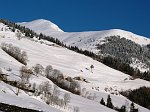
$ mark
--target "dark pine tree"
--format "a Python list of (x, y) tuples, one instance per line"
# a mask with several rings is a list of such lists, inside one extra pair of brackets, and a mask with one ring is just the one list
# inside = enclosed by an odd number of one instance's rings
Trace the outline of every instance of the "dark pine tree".
[(107, 102), (106, 106), (112, 109), (113, 109), (114, 105), (113, 107), (112, 101), (110, 95), (108, 95)]
[(100, 102), (100, 104), (104, 105), (105, 107), (105, 103), (103, 97)]
[(123, 105), (119, 110), (119, 112), (126, 112), (126, 106)]
[(138, 112), (138, 109), (135, 109), (134, 103), (132, 101), (130, 108), (130, 112)]

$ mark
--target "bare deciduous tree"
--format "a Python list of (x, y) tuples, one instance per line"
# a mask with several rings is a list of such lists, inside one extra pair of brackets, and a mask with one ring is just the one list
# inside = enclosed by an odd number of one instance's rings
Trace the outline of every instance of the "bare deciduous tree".
[(66, 93), (64, 95), (64, 102), (65, 108), (67, 106), (71, 99), (70, 94)]
[(3, 73), (1, 67), (0, 69), (0, 75)]
[(46, 98), (47, 93), (48, 94), (50, 94), (50, 92), (52, 89), (52, 85), (47, 81), (48, 82), (44, 82), (43, 87), (43, 91)]
[(41, 76), (44, 69), (42, 65), (38, 64), (36, 64), (33, 68), (33, 70), (35, 74), (36, 75), (40, 74)]
[(60, 92), (57, 85), (54, 85), (53, 93), (52, 96), (53, 94), (52, 100), (54, 104), (57, 104), (59, 98)]
[(22, 35), (20, 31), (19, 30), (16, 34), (16, 36), (18, 39), (19, 40), (20, 40)]
[(20, 76), (21, 74), (20, 78), (21, 76), (21, 81), (24, 83), (28, 83), (29, 81), (29, 79), (33, 73), (32, 70), (27, 68), (27, 66), (22, 66), (20, 69)]
[(82, 88), (82, 97), (85, 97), (86, 92), (86, 88)]
[(80, 112), (79, 107), (76, 107), (75, 105), (73, 112)]
[(70, 83), (70, 87), (71, 91), (75, 93), (76, 94), (80, 95), (81, 93), (81, 89), (80, 85), (77, 81), (73, 81)]
[(27, 66), (22, 66), (20, 69), (20, 76), (21, 80), (22, 81), (18, 82), (18, 86), (19, 86), (17, 89), (16, 95), (20, 94), (19, 93), (19, 87), (24, 88), (22, 87), (26, 88), (27, 86), (25, 85), (29, 83), (29, 79), (33, 73), (32, 70), (27, 68)]
[(62, 72), (60, 70), (54, 69), (52, 72), (52, 78), (57, 79), (58, 76), (63, 76)]
[(45, 76), (48, 78), (51, 76), (52, 72), (53, 69), (51, 65), (47, 65), (49, 66), (46, 66), (45, 71)]
[(33, 83), (32, 88), (33, 91), (37, 90), (36, 89), (36, 83)]
[(26, 52), (24, 51), (22, 51), (21, 55), (21, 59), (24, 64), (27, 65), (27, 63), (28, 57)]

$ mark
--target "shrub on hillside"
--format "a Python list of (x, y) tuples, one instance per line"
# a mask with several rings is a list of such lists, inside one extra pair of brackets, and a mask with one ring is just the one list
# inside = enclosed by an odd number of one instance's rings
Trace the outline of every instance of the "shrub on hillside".
[(13, 57), (20, 62), (25, 65), (27, 65), (27, 61), (28, 59), (27, 54), (24, 50), (23, 52), (19, 47), (12, 45), (14, 44), (2, 43), (1, 47), (2, 49), (3, 50), (8, 54)]
[(80, 95), (81, 94), (80, 85), (77, 80), (76, 82), (73, 78), (69, 77), (65, 78), (64, 77), (63, 73), (59, 70), (55, 69), (53, 69), (51, 65), (48, 65), (45, 70), (45, 76), (52, 81), (57, 85), (60, 87), (73, 93), (76, 94)]

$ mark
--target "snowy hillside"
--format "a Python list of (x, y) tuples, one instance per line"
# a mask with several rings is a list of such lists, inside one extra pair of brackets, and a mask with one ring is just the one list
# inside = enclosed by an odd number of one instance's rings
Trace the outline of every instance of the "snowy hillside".
[[(55, 106), (49, 106), (43, 101), (38, 97), (28, 94), (21, 90), (18, 96), (15, 95), (16, 88), (6, 84), (2, 80), (0, 83), (0, 101), (3, 102), (20, 106), (34, 109), (38, 110), (42, 110), (45, 112), (52, 112), (50, 111), (56, 112), (63, 111), (72, 112), (72, 106), (76, 106), (80, 108), (80, 112), (115, 112), (115, 111), (104, 106), (99, 103), (102, 96), (106, 102), (106, 100), (108, 95), (111, 94), (112, 101), (114, 105), (120, 107), (128, 102), (130, 105), (131, 101), (119, 94), (119, 91), (134, 89), (144, 86), (150, 87), (150, 82), (140, 79), (131, 80), (130, 76), (128, 75), (113, 69), (105, 65), (86, 56), (76, 53), (65, 48), (59, 46), (55, 46), (54, 43), (42, 40), (38, 40), (34, 39), (30, 40), (26, 38), (18, 39), (15, 32), (11, 32), (4, 24), (0, 24), (0, 29), (6, 29), (0, 32), (0, 44), (5, 42), (6, 43), (12, 44), (18, 47), (22, 50), (27, 52), (28, 58), (27, 66), (31, 67), (38, 63), (42, 65), (44, 68), (48, 65), (52, 65), (56, 69), (60, 70), (64, 75), (69, 76), (73, 78), (79, 76), (87, 80), (89, 82), (79, 81), (80, 85), (81, 83), (81, 88), (86, 88), (86, 90), (90, 92), (88, 96), (96, 94), (96, 98), (92, 100), (73, 94), (69, 92), (71, 96), (71, 101), (69, 104), (70, 108), (65, 110), (59, 107)], [(20, 80), (19, 74), (19, 70), (22, 64), (2, 50), (0, 48), (0, 67), (4, 73), (8, 74), (8, 80)], [(44, 76), (32, 76), (29, 81), (31, 84), (35, 83), (38, 85), (44, 82), (49, 81), (49, 83), (53, 85), (53, 83)], [(140, 112), (149, 112), (149, 110), (142, 107), (138, 105), (134, 105), (139, 109)], [(60, 89), (60, 96), (68, 92), (64, 90)], [(95, 65), (92, 73), (89, 66)], [(25, 101), (25, 103), (20, 103), (17, 101)], [(11, 71), (8, 70), (10, 67)]]
[[(17, 89), (17, 88), (7, 84), (2, 81), (0, 81), (0, 102), (17, 106), (27, 108), (38, 110), (46, 112), (63, 112), (61, 111), (70, 112), (76, 112), (73, 107), (79, 107), (80, 111), (81, 112), (92, 112), (90, 111), (96, 112), (100, 111), (107, 112), (115, 112), (115, 111), (101, 105), (98, 102), (92, 101), (70, 93), (71, 97), (71, 101), (67, 109), (61, 108), (57, 106), (52, 106), (48, 105), (43, 101), (41, 100), (40, 96), (38, 97), (33, 96), (32, 93), (28, 93), (21, 90), (20, 91), (18, 96), (16, 95)], [(4, 42), (8, 43), (12, 43), (14, 45), (19, 47), (23, 50), (27, 51), (29, 59), (28, 67), (29, 66), (30, 67), (38, 63), (42, 64), (44, 67), (49, 64), (56, 68), (61, 68), (61, 70), (65, 70), (67, 75), (73, 75), (68, 73), (73, 72), (73, 70), (71, 70), (64, 64), (68, 63), (67, 61), (63, 60), (62, 59), (62, 58), (66, 58), (68, 54), (74, 54), (74, 53), (63, 48), (48, 46), (54, 43), (46, 42), (48, 45), (44, 44), (42, 44), (26, 39), (17, 40), (16, 33), (10, 31), (9, 28), (2, 24), (0, 24), (0, 29), (3, 29), (3, 31), (0, 31), (0, 44)], [(1, 67), (3, 73), (8, 75), (7, 76), (8, 80), (13, 81), (18, 81), (20, 80), (20, 76), (19, 70), (21, 66), (24, 66), (15, 59), (9, 55), (0, 48), (0, 69)], [(49, 80), (43, 76), (32, 76), (29, 82), (33, 84), (34, 83), (36, 83), (36, 85), (40, 85), (40, 84), (48, 81), (49, 83), (53, 85), (53, 83)], [(60, 54), (59, 56), (60, 51), (68, 53), (65, 55), (66, 56), (61, 58)], [(60, 89), (60, 93), (61, 97), (64, 93), (69, 93), (63, 90), (61, 89)], [(40, 51), (42, 51), (46, 52), (42, 55), (39, 55), (43, 53)], [(69, 61), (71, 61), (70, 58)]]

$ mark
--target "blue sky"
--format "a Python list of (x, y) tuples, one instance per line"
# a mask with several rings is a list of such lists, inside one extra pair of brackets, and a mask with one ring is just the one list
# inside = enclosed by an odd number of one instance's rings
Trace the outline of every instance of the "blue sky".
[(26, 21), (30, 21), (36, 19), (46, 19), (51, 21), (58, 25), (61, 29), (68, 32), (81, 31), (94, 31), (112, 29), (121, 29), (130, 31), (143, 36), (150, 37), (150, 0), (1, 0), (0, 3), (0, 18), (2, 18), (10, 20), (16, 22)]

